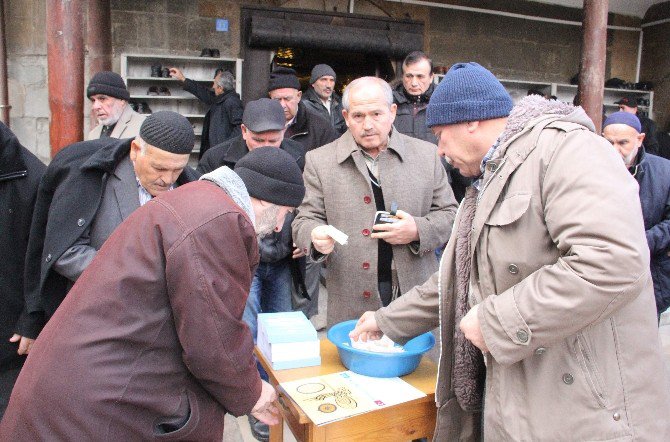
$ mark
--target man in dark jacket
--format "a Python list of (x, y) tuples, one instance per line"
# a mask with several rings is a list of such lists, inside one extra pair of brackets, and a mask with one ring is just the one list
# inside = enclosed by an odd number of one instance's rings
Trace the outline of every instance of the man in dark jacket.
[(309, 109), (319, 114), (331, 122), (334, 128), (339, 134), (343, 134), (347, 128), (342, 112), (341, 98), (334, 90), (336, 79), (336, 73), (329, 65), (323, 64), (317, 64), (312, 70), (310, 80), (310, 85), (303, 95), (301, 101)]
[(54, 157), (39, 187), (31, 228), (26, 261), (26, 276), (39, 275), (39, 278), (27, 280), (25, 308), (17, 327), (17, 335), (22, 337), (18, 352), (26, 353), (46, 321), (56, 310), (72, 285), (91, 262), (112, 231), (135, 210), (152, 198), (179, 185), (196, 180), (199, 174), (186, 165), (194, 144), (194, 135), (191, 125), (185, 117), (169, 110), (152, 113), (143, 123), (138, 138), (117, 140), (109, 138), (76, 143), (65, 148)]
[(646, 152), (655, 155), (660, 155), (659, 146), (656, 135), (657, 130), (656, 123), (641, 112), (639, 110), (638, 101), (639, 95), (631, 94), (625, 96), (614, 103), (620, 106), (619, 107), (620, 111), (626, 112), (637, 116), (641, 125), (641, 129), (640, 133), (644, 134), (643, 147)]
[[(300, 83), (293, 68), (277, 67), (271, 72), (268, 91), (270, 98), (279, 101), (283, 108), (286, 121), (286, 128), (285, 137), (299, 142), (303, 145), (305, 152), (315, 149), (331, 142), (340, 137), (328, 120), (310, 110), (301, 101)], [(294, 288), (298, 293), (304, 285), (310, 301), (299, 308), (309, 317), (314, 316), (318, 311), (318, 299), (320, 286), (321, 264), (314, 262), (308, 258), (300, 258), (301, 280), (296, 281)]]
[(281, 104), (284, 111), (286, 131), (284, 136), (299, 142), (303, 145), (306, 152), (326, 144), (334, 140), (339, 136), (328, 120), (308, 109), (301, 101), (300, 83), (294, 70), (286, 67), (277, 67), (271, 72), (268, 91), (270, 99), (276, 100)]
[[(433, 64), (431, 59), (424, 53), (420, 51), (414, 51), (407, 55), (402, 64), (402, 82), (393, 89), (393, 100), (397, 107), (396, 116), (394, 126), (400, 133), (432, 143), (437, 145), (437, 140), (431, 130), (426, 124), (426, 109), (435, 86), (433, 82)], [(459, 203), (464, 196), (466, 187), (472, 182), (460, 174), (458, 170), (445, 161), (443, 161), (455, 198)]]
[(25, 359), (17, 353), (17, 343), (9, 342), (24, 304), (24, 265), (30, 226), (38, 185), (47, 167), (22, 145), (6, 125), (0, 122), (0, 206), (5, 214), (0, 219), (0, 258), (2, 262), (0, 271), (0, 421), (4, 412), (13, 386)]
[[(253, 279), (242, 320), (249, 326), (255, 343), (257, 336), (257, 317), (259, 313), (287, 312), (292, 310), (292, 299), (291, 295), (292, 275), (297, 274), (297, 262), (293, 260), (304, 256), (301, 250), (293, 247), (291, 224), (294, 214), (288, 214), (285, 219), (283, 228), (259, 239), (260, 262)], [(257, 148), (270, 146), (284, 150), (294, 158), (301, 170), (304, 168), (305, 157), (303, 147), (297, 142), (283, 138), (285, 121), (283, 109), (277, 101), (265, 97), (246, 104), (241, 125), (242, 135), (212, 148), (202, 157), (197, 170), (202, 173), (208, 173), (224, 165), (232, 169), (238, 161)], [(249, 417), (252, 434), (259, 440), (266, 440), (269, 436), (269, 427), (250, 415)], [(259, 369), (264, 380), (268, 378), (259, 364)]]
[(0, 426), (0, 441), (68, 440), (135, 441), (146, 440), (221, 441), (226, 412), (236, 416), (249, 413), (270, 424), (277, 424), (274, 388), (260, 379), (255, 366), (252, 338), (241, 317), (252, 276), (258, 261), (257, 237), (282, 227), (284, 216), (301, 201), (305, 190), (300, 170), (288, 154), (276, 148), (255, 149), (238, 164), (235, 172), (223, 167), (197, 181), (161, 195), (139, 209), (114, 232), (42, 332), (16, 384), (4, 419)]
[(241, 126), (241, 134), (209, 149), (201, 158), (196, 170), (201, 173), (208, 173), (224, 165), (233, 168), (238, 160), (257, 147), (266, 146), (278, 147), (286, 151), (294, 157), (302, 169), (304, 165), (305, 152), (301, 144), (295, 141), (284, 138), (285, 127), (283, 109), (277, 101), (266, 98), (262, 98), (248, 103), (244, 111)]
[(211, 89), (206, 87), (199, 83), (185, 77), (180, 69), (172, 67), (169, 75), (183, 83), (183, 89), (194, 95), (201, 101), (210, 107), (205, 116), (203, 123), (199, 159), (211, 147), (240, 134), (240, 126), (243, 110), (243, 106), (239, 95), (235, 90), (235, 77), (228, 71), (217, 71)]
[(649, 246), (651, 257), (650, 263), (658, 316), (670, 306), (670, 257), (668, 253), (670, 249), (670, 161), (646, 152), (643, 146), (645, 136), (640, 122), (636, 116), (630, 113), (621, 111), (612, 114), (605, 121), (603, 125), (603, 135), (620, 152), (626, 166), (639, 184), (639, 193), (646, 233), (647, 242)]

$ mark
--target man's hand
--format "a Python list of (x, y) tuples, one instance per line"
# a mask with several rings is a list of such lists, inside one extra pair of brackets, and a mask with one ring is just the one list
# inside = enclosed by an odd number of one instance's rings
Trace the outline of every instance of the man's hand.
[(396, 216), (400, 220), (394, 223), (380, 224), (375, 224), (373, 227), (373, 231), (371, 238), (381, 239), (391, 244), (409, 244), (410, 242), (419, 240), (418, 230), (414, 218), (409, 214), (401, 210), (397, 210)]
[(292, 255), (292, 259), (297, 259), (302, 257), (306, 255), (305, 254), (302, 249), (298, 248), (294, 242), (293, 245), (294, 249)]
[(170, 68), (169, 67), (170, 76), (180, 81), (180, 82), (184, 82), (185, 81), (185, 77), (180, 69), (174, 67)]
[(480, 325), (479, 319), (477, 315), (479, 305), (476, 305), (464, 316), (460, 322), (460, 328), (466, 338), (474, 345), (479, 348), (482, 352), (486, 353), (488, 352), (488, 348), (484, 340)]
[(21, 336), (17, 334), (15, 334), (8, 340), (13, 343), (19, 342), (17, 353), (20, 355), (26, 355), (29, 353), (30, 349), (35, 341), (34, 339), (29, 338)]
[(371, 311), (366, 311), (359, 319), (354, 329), (349, 333), (349, 337), (355, 341), (361, 340), (365, 342), (369, 340), (380, 340), (383, 334), (377, 325), (375, 317), (375, 312)]
[(332, 252), (335, 244), (335, 240), (326, 233), (328, 228), (325, 224), (314, 228), (311, 233), (311, 239), (315, 249), (322, 254), (326, 255)]
[(279, 410), (274, 402), (277, 400), (277, 394), (274, 388), (270, 384), (265, 381), (262, 381), (262, 387), (261, 394), (257, 402), (251, 411), (252, 415), (262, 422), (269, 425), (275, 425), (279, 423)]

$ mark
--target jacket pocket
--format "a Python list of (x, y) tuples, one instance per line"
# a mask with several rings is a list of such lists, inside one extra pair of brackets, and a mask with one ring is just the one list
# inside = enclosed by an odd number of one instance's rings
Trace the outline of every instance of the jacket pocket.
[(608, 408), (608, 402), (603, 379), (599, 369), (596, 363), (594, 355), (586, 338), (582, 333), (578, 333), (576, 343), (578, 360), (583, 373), (591, 391), (596, 401), (601, 408)]
[(524, 192), (516, 192), (510, 195), (506, 195), (504, 199), (492, 210), (485, 224), (492, 226), (502, 226), (511, 224), (521, 218), (528, 209), (531, 199), (531, 192)]
[(167, 441), (180, 440), (188, 440), (188, 437), (198, 425), (200, 417), (197, 399), (194, 393), (187, 389), (181, 396), (181, 402), (175, 416), (160, 417), (156, 421), (154, 428), (154, 435), (157, 440)]

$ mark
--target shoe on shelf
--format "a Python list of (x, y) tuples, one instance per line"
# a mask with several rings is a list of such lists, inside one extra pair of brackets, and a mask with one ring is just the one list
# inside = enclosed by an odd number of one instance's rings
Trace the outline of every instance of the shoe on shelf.
[(163, 96), (171, 96), (170, 90), (166, 87), (164, 86), (162, 86), (158, 88), (158, 95)]
[(136, 111), (140, 114), (150, 114), (153, 112), (152, 111), (146, 102), (138, 102), (140, 103), (136, 103), (137, 108)]
[(170, 78), (170, 69), (167, 67), (163, 67), (161, 72), (161, 76), (164, 78)]
[(210, 57), (218, 58), (220, 57), (220, 53), (219, 49), (213, 48), (209, 50), (210, 52)]
[(161, 77), (161, 70), (162, 68), (160, 64), (153, 64), (151, 67), (151, 77)]
[(135, 101), (130, 101), (129, 104), (132, 110), (136, 112), (138, 112), (138, 103), (134, 102)]
[(150, 86), (147, 91), (147, 95), (153, 96), (157, 96), (160, 95), (159, 90), (160, 89), (156, 86)]
[(253, 437), (259, 441), (264, 442), (269, 441), (269, 426), (260, 421), (249, 413), (248, 418), (250, 427)]
[(208, 48), (203, 48), (201, 52), (200, 57), (211, 57), (211, 50)]

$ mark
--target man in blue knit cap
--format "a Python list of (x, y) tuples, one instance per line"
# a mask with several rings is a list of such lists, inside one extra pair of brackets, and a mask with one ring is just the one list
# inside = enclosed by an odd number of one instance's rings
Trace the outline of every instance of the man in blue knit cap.
[(654, 285), (654, 291), (658, 316), (670, 306), (670, 257), (668, 253), (670, 246), (670, 161), (647, 152), (643, 144), (645, 138), (640, 121), (636, 115), (623, 111), (611, 114), (605, 121), (603, 125), (603, 135), (616, 149), (621, 155), (627, 168), (639, 184), (639, 193), (644, 221), (646, 237), (651, 256), (651, 272)]
[(465, 175), (475, 179), (464, 198), (438, 272), (424, 284), (409, 291), (385, 308), (364, 314), (351, 335), (353, 339), (377, 338), (382, 332), (400, 344), (440, 324), (442, 341), (436, 398), (438, 412), (434, 440), (612, 440), (622, 438), (645, 440), (670, 440), (670, 389), (658, 340), (648, 249), (636, 183), (608, 142), (594, 132), (594, 125), (581, 108), (531, 95), (514, 106), (509, 95), (492, 73), (476, 63), (459, 63), (453, 66), (433, 93), (427, 111), (427, 123), (438, 138), (439, 152)]

